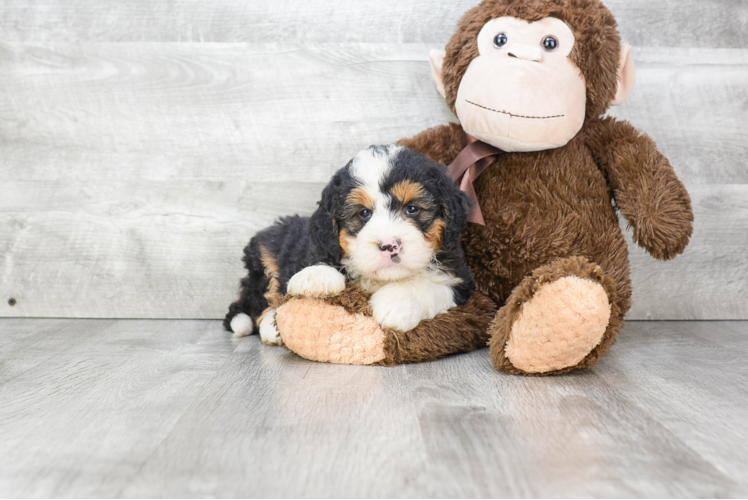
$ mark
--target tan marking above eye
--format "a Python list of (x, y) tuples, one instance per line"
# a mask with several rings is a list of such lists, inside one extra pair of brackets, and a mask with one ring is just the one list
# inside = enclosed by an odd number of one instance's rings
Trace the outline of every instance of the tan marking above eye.
[(352, 206), (362, 206), (368, 209), (373, 211), (375, 207), (375, 203), (373, 199), (367, 192), (364, 188), (360, 187), (352, 189), (346, 198), (346, 204)]
[(405, 180), (397, 183), (390, 189), (390, 193), (402, 204), (404, 205), (416, 199), (424, 197), (425, 191), (421, 183)]

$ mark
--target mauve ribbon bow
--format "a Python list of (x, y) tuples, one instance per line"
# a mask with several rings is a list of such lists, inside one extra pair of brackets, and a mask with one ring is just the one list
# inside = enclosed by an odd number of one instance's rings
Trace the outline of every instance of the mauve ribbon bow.
[(473, 183), (493, 162), (496, 157), (506, 152), (481, 141), (465, 133), (463, 137), (463, 149), (447, 168), (447, 173), (456, 184), (459, 180), (460, 190), (466, 193), (471, 202), (471, 206), (468, 216), (468, 222), (485, 225)]

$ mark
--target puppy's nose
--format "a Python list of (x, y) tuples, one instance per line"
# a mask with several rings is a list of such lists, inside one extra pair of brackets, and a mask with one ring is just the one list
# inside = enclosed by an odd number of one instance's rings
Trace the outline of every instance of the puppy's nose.
[(390, 240), (388, 241), (384, 241), (379, 244), (379, 248), (382, 252), (386, 252), (394, 255), (399, 252), (400, 247), (399, 243), (395, 240)]

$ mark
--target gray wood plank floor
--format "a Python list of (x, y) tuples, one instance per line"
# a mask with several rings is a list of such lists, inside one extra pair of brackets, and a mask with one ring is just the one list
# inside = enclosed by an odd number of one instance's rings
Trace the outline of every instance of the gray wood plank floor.
[(257, 337), (231, 340), (216, 321), (53, 320), (2, 319), (0, 331), (0, 497), (176, 496), (428, 497), (533, 496), (570, 497), (735, 497), (748, 495), (748, 366), (748, 322), (629, 322), (612, 352), (592, 371), (551, 378), (522, 378), (494, 372), (484, 350), (435, 362), (392, 368), (341, 366), (311, 363), (281, 348), (263, 346)]

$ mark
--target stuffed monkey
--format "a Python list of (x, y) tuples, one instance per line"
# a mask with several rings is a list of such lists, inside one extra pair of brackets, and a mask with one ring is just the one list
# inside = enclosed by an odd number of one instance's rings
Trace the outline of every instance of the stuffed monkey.
[(497, 370), (529, 375), (556, 374), (595, 365), (615, 341), (630, 305), (631, 290), (627, 246), (618, 224), (619, 211), (633, 230), (633, 240), (656, 259), (667, 260), (682, 252), (690, 239), (693, 218), (689, 195), (668, 162), (650, 138), (626, 122), (603, 116), (610, 105), (622, 103), (634, 84), (634, 64), (629, 47), (622, 46), (614, 17), (599, 0), (486, 0), (465, 14), (445, 50), (430, 52), (431, 69), (438, 90), (461, 123), (435, 127), (400, 142), (442, 164), (476, 203), (463, 239), (467, 262), (475, 277), (478, 290), (468, 305), (423, 322), (411, 333), (382, 329), (372, 320), (366, 297), (354, 289), (330, 300), (286, 297), (275, 318), (286, 346), (302, 356), (319, 361), (366, 364), (392, 364), (421, 361), (481, 347), (488, 341), (491, 359)]

